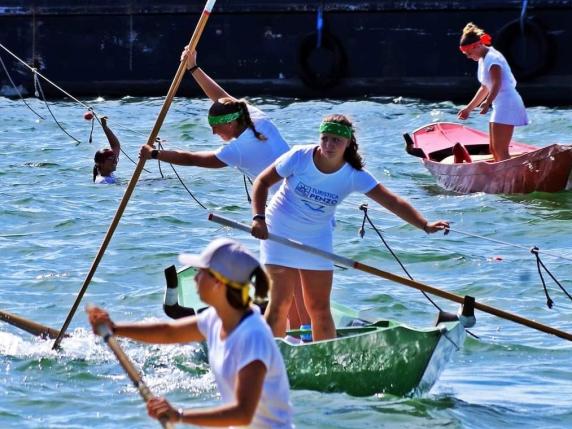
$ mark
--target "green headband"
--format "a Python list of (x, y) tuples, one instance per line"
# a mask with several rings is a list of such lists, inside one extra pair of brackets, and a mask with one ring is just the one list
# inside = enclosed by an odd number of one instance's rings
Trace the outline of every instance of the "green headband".
[(322, 122), (319, 129), (320, 133), (324, 133), (333, 134), (342, 137), (350, 139), (352, 136), (352, 130), (351, 126), (336, 122)]
[(215, 116), (209, 115), (208, 118), (208, 122), (210, 126), (225, 124), (229, 123), (241, 117), (243, 112), (239, 111), (237, 112), (231, 113), (223, 115), (219, 115)]

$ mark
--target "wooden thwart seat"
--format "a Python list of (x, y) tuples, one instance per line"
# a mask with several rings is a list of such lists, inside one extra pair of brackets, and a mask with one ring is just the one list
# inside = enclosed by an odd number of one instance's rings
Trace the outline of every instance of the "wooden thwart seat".
[[(493, 161), (494, 158), (492, 154), (471, 155), (465, 146), (461, 143), (458, 142), (454, 145), (452, 150), (453, 154), (447, 157), (440, 161), (440, 163), (445, 164), (457, 164), (478, 162), (489, 161)], [(521, 153), (512, 153), (511, 158), (522, 155), (522, 151)]]

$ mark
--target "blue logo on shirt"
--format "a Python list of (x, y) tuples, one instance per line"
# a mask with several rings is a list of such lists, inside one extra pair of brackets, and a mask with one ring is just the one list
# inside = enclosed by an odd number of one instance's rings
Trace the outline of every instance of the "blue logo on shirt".
[(324, 212), (324, 208), (327, 206), (337, 206), (340, 197), (336, 194), (320, 190), (312, 187), (301, 182), (299, 182), (295, 189), (295, 193), (302, 198), (301, 199), (308, 208), (314, 211)]

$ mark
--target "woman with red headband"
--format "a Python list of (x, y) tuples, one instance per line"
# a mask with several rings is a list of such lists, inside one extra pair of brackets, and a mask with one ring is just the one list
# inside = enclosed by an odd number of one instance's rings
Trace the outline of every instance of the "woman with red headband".
[(463, 120), (468, 118), (472, 110), (479, 106), (481, 114), (485, 114), (493, 107), (489, 125), (490, 149), (495, 161), (501, 161), (510, 158), (509, 147), (515, 126), (528, 125), (528, 118), (523, 101), (516, 89), (516, 81), (504, 56), (491, 45), (493, 39), (480, 28), (472, 23), (468, 23), (463, 30), (460, 42), (460, 50), (466, 57), (478, 62), (478, 71), (477, 76), (481, 85), (473, 98), (467, 106), (459, 111), (458, 117)]
[[(266, 239), (269, 232), (289, 238), (332, 253), (333, 220), (336, 208), (351, 192), (361, 192), (402, 219), (427, 233), (432, 233), (448, 228), (448, 223), (444, 221), (430, 222), (406, 201), (385, 188), (365, 168), (359, 151), (353, 123), (343, 115), (330, 115), (325, 117), (320, 127), (320, 145), (305, 145), (295, 146), (259, 175), (254, 184), (252, 203), (253, 214), (252, 235), (261, 239), (261, 258), (272, 280), (273, 286), (270, 290), (270, 301), (265, 314), (267, 320), (276, 336), (283, 336), (286, 328), (286, 318), (293, 294), (292, 284), (295, 279), (301, 278), (304, 298), (311, 319), (313, 340), (322, 340), (335, 337), (335, 328), (330, 309), (330, 296), (333, 278), (333, 263), (323, 258)], [(283, 179), (282, 185), (266, 207), (268, 189)]]
[(98, 150), (95, 154), (94, 158), (93, 177), (93, 182), (97, 184), (116, 184), (116, 179), (113, 173), (116, 169), (121, 148), (120, 142), (108, 126), (107, 123), (107, 117), (100, 117), (102, 128), (107, 138), (110, 147)]

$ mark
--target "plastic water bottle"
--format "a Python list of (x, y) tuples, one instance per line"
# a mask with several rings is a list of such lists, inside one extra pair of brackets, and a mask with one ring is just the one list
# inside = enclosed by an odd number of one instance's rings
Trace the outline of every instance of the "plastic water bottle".
[(312, 340), (311, 324), (305, 324), (300, 326), (300, 330), (303, 331), (307, 331), (300, 334), (300, 339), (305, 342), (311, 342)]

